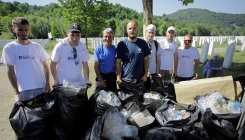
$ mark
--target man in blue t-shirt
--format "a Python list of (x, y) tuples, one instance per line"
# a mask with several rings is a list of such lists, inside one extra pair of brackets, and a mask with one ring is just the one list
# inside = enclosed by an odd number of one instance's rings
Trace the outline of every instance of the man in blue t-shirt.
[(136, 21), (132, 20), (127, 24), (127, 30), (128, 38), (124, 40), (119, 42), (117, 48), (117, 59), (116, 63), (117, 75), (117, 84), (120, 85), (122, 81), (141, 81), (145, 82), (147, 79), (148, 70), (149, 66), (149, 60), (148, 56), (150, 52), (149, 48), (145, 40), (138, 38), (137, 39), (138, 28), (138, 24)]
[(106, 87), (111, 90), (114, 91), (117, 89), (116, 80), (115, 68), (116, 58), (116, 48), (112, 43), (112, 42), (114, 39), (114, 33), (112, 29), (110, 28), (106, 28), (103, 32), (103, 39), (104, 43), (96, 47), (95, 51), (94, 52), (94, 61), (95, 59), (94, 68), (97, 77), (96, 80), (96, 86), (99, 86), (100, 88), (104, 88)]

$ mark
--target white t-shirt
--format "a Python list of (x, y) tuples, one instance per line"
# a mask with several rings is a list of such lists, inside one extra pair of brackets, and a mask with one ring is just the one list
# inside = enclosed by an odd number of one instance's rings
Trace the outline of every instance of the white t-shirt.
[(184, 47), (180, 47), (178, 50), (178, 65), (177, 76), (182, 77), (192, 77), (194, 74), (194, 60), (196, 59), (200, 59), (200, 56), (197, 48), (193, 47), (191, 47), (188, 49), (184, 49)]
[[(150, 74), (152, 74), (156, 73), (156, 47), (153, 39), (151, 43), (148, 43), (151, 45), (151, 49), (150, 50), (151, 54), (149, 56), (149, 70)], [(158, 42), (157, 41), (158, 45), (158, 49), (159, 47), (160, 46)]]
[(88, 51), (85, 45), (84, 45), (80, 42), (77, 44), (79, 45), (74, 48), (77, 50), (77, 58), (74, 58), (73, 48), (70, 45), (67, 38), (66, 38), (61, 42), (60, 42), (55, 46), (53, 51), (52, 52), (51, 58), (53, 62), (57, 62), (57, 68), (56, 66), (58, 78), (59, 79), (59, 83), (63, 83), (63, 81), (64, 79), (70, 82), (78, 82), (82, 83), (85, 81), (84, 80), (81, 74), (82, 68), (82, 63), (87, 61), (90, 59)]
[(42, 66), (42, 62), (50, 58), (49, 57), (49, 56), (42, 46), (37, 43), (30, 41), (30, 44), (26, 45), (22, 45), (18, 43), (17, 44), (16, 40), (5, 45), (3, 51), (2, 58), (2, 62), (14, 66), (17, 80), (18, 88), (19, 91), (32, 90), (30, 89), (44, 88), (46, 84), (46, 81), (44, 73)]
[(174, 58), (174, 54), (177, 48), (177, 42), (173, 40), (173, 41), (169, 43), (166, 39), (165, 39), (160, 42), (160, 46), (158, 50), (157, 54), (160, 55), (161, 64), (160, 65), (160, 70), (173, 70)]

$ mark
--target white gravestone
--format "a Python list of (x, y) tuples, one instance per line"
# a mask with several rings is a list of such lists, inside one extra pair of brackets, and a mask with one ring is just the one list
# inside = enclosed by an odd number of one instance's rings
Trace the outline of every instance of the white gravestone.
[(214, 50), (214, 42), (212, 40), (211, 43), (209, 45), (208, 55), (212, 55)]
[(197, 46), (197, 41), (195, 40), (193, 40), (192, 45), (193, 47), (197, 47), (196, 44)]
[(234, 56), (235, 48), (235, 42), (231, 43), (227, 48), (226, 53), (223, 64), (223, 68), (229, 68), (231, 66), (233, 57)]
[(241, 51), (245, 51), (245, 41), (244, 39), (241, 49)]
[(202, 48), (201, 56), (200, 61), (201, 63), (205, 63), (207, 60), (208, 52), (209, 48), (209, 44), (206, 42), (205, 42)]

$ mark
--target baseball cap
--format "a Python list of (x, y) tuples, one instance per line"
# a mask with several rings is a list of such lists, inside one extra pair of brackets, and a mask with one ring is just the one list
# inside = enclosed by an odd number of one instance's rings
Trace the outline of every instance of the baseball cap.
[(156, 26), (152, 24), (149, 24), (146, 29), (146, 32), (148, 30), (152, 30), (156, 31)]
[(167, 32), (171, 30), (173, 30), (176, 34), (176, 28), (172, 27), (174, 26), (169, 26), (171, 27), (168, 27)]
[(213, 56), (215, 56), (219, 57), (219, 54), (218, 53), (214, 53)]
[(70, 24), (68, 28), (69, 33), (70, 32), (75, 32), (73, 31), (77, 32), (81, 32), (81, 28), (78, 24), (74, 23), (72, 24)]

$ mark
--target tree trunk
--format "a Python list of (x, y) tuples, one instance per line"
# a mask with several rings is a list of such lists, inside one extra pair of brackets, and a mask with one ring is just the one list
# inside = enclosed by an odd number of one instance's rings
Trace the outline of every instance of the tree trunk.
[(145, 37), (145, 30), (148, 25), (153, 23), (153, 0), (142, 0), (143, 6), (143, 37)]

